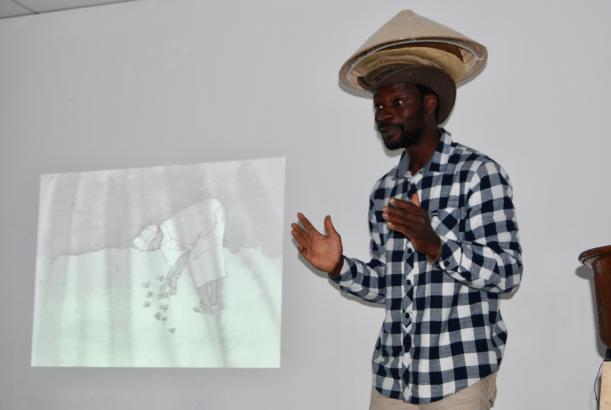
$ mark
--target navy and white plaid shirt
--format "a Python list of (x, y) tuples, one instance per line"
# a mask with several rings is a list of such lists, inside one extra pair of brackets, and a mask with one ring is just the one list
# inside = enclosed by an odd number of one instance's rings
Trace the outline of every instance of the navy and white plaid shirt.
[[(513, 290), (519, 283), (522, 271), (521, 252), (509, 178), (501, 166), (485, 155), (452, 141), (449, 133), (442, 129), (441, 137), (431, 161), (414, 176), (409, 172), (409, 157), (405, 151), (397, 166), (376, 182), (370, 198), (369, 222), (372, 259), (367, 263), (345, 256), (342, 272), (335, 280), (342, 290), (366, 300), (384, 304), (386, 314), (373, 354), (374, 386), (381, 394), (415, 404), (422, 404), (436, 401), (465, 388), (497, 370), (500, 364), (508, 333), (499, 311), (499, 294)], [(382, 217), (382, 209), (391, 197), (410, 199), (414, 192), (418, 193), (422, 207), (429, 212), (432, 226), (441, 239), (442, 251), (438, 261), (430, 262), (424, 254), (416, 251), (405, 236), (389, 229)]]

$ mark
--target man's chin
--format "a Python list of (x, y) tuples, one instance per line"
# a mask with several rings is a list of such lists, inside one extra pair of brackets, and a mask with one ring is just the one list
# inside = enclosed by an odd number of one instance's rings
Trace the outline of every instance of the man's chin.
[(398, 140), (395, 140), (383, 138), (382, 139), (386, 149), (391, 150), (405, 149), (411, 146), (419, 144), (422, 140), (422, 138), (416, 138), (410, 138)]
[(393, 141), (383, 138), (383, 143), (387, 150), (397, 150), (405, 147), (404, 146), (404, 145), (397, 141)]

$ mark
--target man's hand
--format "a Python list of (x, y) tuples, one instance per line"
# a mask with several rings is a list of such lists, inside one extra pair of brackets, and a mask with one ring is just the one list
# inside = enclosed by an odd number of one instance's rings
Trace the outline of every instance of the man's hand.
[(441, 255), (441, 243), (440, 239), (431, 226), (430, 218), (427, 211), (420, 207), (420, 202), (417, 192), (411, 197), (411, 202), (395, 198), (391, 198), (388, 205), (383, 208), (382, 216), (388, 224), (389, 228), (401, 233), (409, 239), (416, 250), (427, 255), (429, 259), (435, 260)]
[(342, 254), (343, 250), (341, 238), (332, 224), (331, 217), (327, 215), (324, 220), (324, 226), (327, 233), (326, 236), (318, 231), (302, 213), (297, 214), (300, 224), (295, 223), (291, 224), (293, 237), (297, 243), (297, 247), (301, 255), (311, 264), (316, 268), (333, 276), (339, 275), (343, 262), (343, 258)]

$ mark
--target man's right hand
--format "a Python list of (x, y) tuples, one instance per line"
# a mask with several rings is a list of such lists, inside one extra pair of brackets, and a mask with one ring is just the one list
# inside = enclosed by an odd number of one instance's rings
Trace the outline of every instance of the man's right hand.
[(292, 229), (292, 235), (296, 242), (300, 254), (311, 264), (316, 268), (327, 273), (332, 276), (336, 276), (340, 273), (343, 263), (343, 258), (342, 254), (343, 250), (341, 238), (332, 224), (331, 217), (327, 215), (324, 220), (324, 225), (327, 235), (323, 234), (318, 231), (303, 214), (298, 213), (298, 219), (300, 223), (294, 223), (291, 225)]

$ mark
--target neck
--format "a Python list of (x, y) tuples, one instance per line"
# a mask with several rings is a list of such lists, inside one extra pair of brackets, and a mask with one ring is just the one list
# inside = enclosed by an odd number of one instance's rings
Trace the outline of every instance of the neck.
[(421, 140), (418, 144), (407, 147), (407, 151), (410, 159), (410, 171), (413, 176), (431, 160), (433, 156), (440, 137), (437, 126), (432, 126), (430, 127), (426, 127), (423, 132), (423, 136)]

